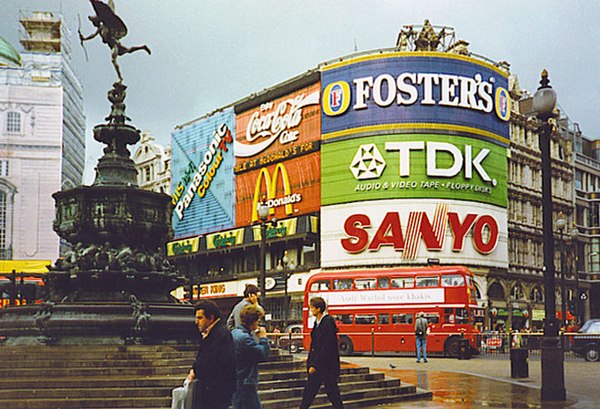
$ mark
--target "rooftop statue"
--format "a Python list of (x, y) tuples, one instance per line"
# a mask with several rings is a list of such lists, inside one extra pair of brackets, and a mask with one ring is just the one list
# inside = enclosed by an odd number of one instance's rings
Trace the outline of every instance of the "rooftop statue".
[(111, 50), (111, 55), (112, 63), (121, 82), (123, 80), (117, 60), (117, 57), (125, 54), (132, 53), (139, 50), (144, 50), (151, 55), (151, 51), (146, 45), (129, 47), (123, 46), (119, 41), (127, 35), (127, 28), (121, 18), (115, 14), (113, 1), (109, 0), (107, 4), (99, 0), (90, 0), (96, 14), (95, 16), (89, 16), (88, 18), (97, 29), (94, 33), (86, 37), (78, 30), (79, 36), (82, 46), (84, 42), (92, 39), (98, 35), (100, 35), (102, 42), (108, 45)]

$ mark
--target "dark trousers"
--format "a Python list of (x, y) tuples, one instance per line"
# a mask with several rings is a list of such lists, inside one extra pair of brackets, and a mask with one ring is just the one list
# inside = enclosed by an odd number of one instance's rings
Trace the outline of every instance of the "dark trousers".
[(256, 385), (238, 385), (234, 393), (232, 401), (232, 409), (262, 409), (262, 407), (258, 394)]
[(339, 377), (321, 373), (318, 371), (314, 374), (309, 374), (306, 385), (304, 389), (300, 409), (308, 409), (312, 403), (321, 385), (324, 384), (327, 395), (334, 408), (339, 409), (343, 409), (343, 405), (337, 381)]

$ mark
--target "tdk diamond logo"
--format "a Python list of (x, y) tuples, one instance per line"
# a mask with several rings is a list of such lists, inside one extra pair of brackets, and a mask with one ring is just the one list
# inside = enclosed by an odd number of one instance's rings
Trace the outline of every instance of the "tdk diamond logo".
[(385, 169), (386, 163), (375, 144), (366, 144), (359, 147), (351, 164), (350, 169), (356, 179), (361, 180), (379, 178)]

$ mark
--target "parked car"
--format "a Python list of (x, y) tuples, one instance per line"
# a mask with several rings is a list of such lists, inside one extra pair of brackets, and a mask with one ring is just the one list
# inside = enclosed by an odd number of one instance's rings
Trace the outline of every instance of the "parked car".
[(595, 362), (600, 360), (600, 319), (593, 319), (585, 322), (578, 332), (578, 334), (573, 336), (571, 340), (572, 344), (572, 350), (579, 355), (583, 356), (585, 360)]
[(300, 352), (303, 348), (303, 336), (302, 334), (303, 328), (302, 324), (293, 324), (286, 327), (285, 331), (283, 332), (279, 338), (279, 348), (288, 350), (292, 353), (296, 353)]

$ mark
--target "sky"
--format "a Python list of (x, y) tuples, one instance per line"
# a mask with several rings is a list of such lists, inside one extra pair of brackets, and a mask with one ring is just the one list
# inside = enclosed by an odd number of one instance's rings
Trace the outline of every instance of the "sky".
[[(130, 30), (122, 42), (126, 46), (147, 44), (152, 51), (151, 55), (141, 52), (120, 57), (119, 62), (127, 89), (127, 114), (138, 129), (150, 131), (161, 145), (169, 144), (171, 131), (179, 125), (314, 68), (320, 63), (360, 51), (394, 47), (399, 30), (406, 24), (421, 25), (427, 18), (435, 26), (453, 27), (457, 38), (470, 42), (470, 51), (496, 61), (509, 61), (512, 74), (517, 74), (521, 88), (535, 92), (543, 68), (547, 69), (551, 83), (558, 95), (559, 106), (574, 122), (578, 122), (586, 138), (597, 139), (600, 135), (600, 116), (598, 110), (599, 85), (595, 79), (600, 60), (600, 2), (591, 0), (569, 2), (558, 0), (448, 1), (370, 0), (235, 0), (114, 0), (117, 12)], [(21, 12), (50, 11), (61, 14), (71, 31), (71, 52), (74, 68), (84, 88), (84, 104), (86, 119), (86, 168), (83, 184), (92, 184), (96, 162), (102, 152), (102, 145), (92, 139), (92, 126), (103, 122), (111, 109), (105, 94), (117, 78), (110, 61), (109, 48), (98, 39), (86, 43), (87, 59), (77, 37), (79, 22), (85, 36), (94, 30), (86, 16), (95, 14), (88, 0), (1, 0), (0, 34), (20, 52), (18, 19)]]

